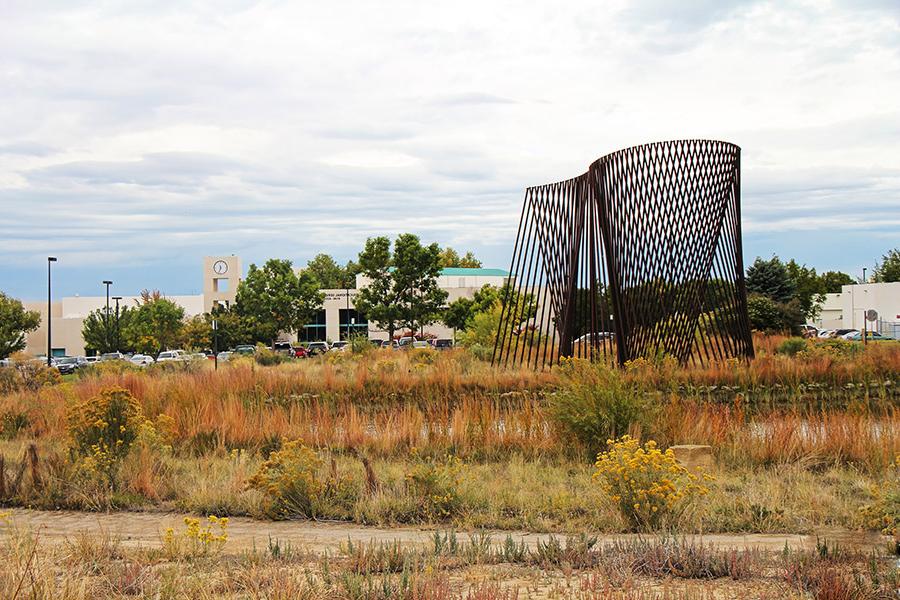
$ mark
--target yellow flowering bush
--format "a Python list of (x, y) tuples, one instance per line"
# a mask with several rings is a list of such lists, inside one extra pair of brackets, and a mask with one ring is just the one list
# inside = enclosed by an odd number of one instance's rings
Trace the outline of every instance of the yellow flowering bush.
[(229, 521), (228, 517), (218, 517), (214, 515), (209, 515), (205, 525), (201, 525), (201, 520), (197, 518), (184, 517), (185, 531), (177, 532), (171, 527), (166, 529), (163, 536), (163, 551), (168, 559), (175, 560), (181, 557), (191, 557), (204, 556), (221, 551), (228, 539), (227, 526)]
[(872, 491), (874, 496), (873, 502), (860, 508), (860, 512), (863, 519), (864, 526), (871, 529), (880, 530), (885, 534), (900, 538), (900, 455), (898, 455), (889, 467), (889, 471), (883, 483), (874, 487)]
[(269, 457), (249, 480), (249, 487), (262, 491), (265, 497), (265, 513), (274, 518), (285, 518), (296, 515), (308, 517), (314, 516), (317, 501), (325, 489), (325, 484), (319, 473), (324, 463), (316, 452), (298, 441), (288, 441), (278, 450), (271, 453)]
[(657, 530), (673, 523), (696, 498), (708, 494), (709, 490), (702, 482), (713, 480), (710, 476), (703, 474), (695, 475), (679, 464), (671, 450), (661, 451), (653, 440), (648, 441), (642, 446), (638, 440), (626, 435), (616, 440), (607, 440), (607, 451), (599, 453), (595, 464), (596, 470), (594, 477), (617, 506), (632, 528), (638, 530)]
[(144, 420), (140, 404), (127, 389), (116, 387), (104, 388), (97, 396), (73, 404), (68, 407), (67, 418), (68, 432), (72, 441), (72, 449), (79, 455), (108, 455), (114, 460), (124, 457), (138, 434)]
[(408, 491), (418, 504), (419, 516), (427, 520), (444, 519), (454, 516), (461, 510), (464, 504), (460, 489), (464, 478), (464, 465), (460, 458), (450, 455), (441, 460), (423, 457), (413, 448), (412, 453), (414, 463), (405, 476)]

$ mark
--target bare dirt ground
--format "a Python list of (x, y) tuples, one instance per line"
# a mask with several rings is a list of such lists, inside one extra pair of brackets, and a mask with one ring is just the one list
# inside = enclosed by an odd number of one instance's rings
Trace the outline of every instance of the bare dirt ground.
[[(334, 552), (345, 542), (399, 542), (403, 544), (430, 544), (433, 530), (404, 527), (369, 527), (346, 523), (299, 521), (264, 521), (238, 517), (229, 519), (227, 553), (238, 553), (255, 548), (265, 548), (270, 539), (288, 542), (294, 547), (317, 553)], [(161, 537), (167, 527), (183, 530), (185, 514), (141, 512), (91, 513), (68, 511), (39, 511), (13, 508), (11, 518), (18, 527), (31, 528), (43, 542), (60, 542), (76, 534), (105, 532), (118, 539), (126, 546), (157, 547), (161, 545)], [(808, 534), (725, 534), (689, 535), (684, 538), (721, 548), (754, 548), (763, 551), (780, 551), (786, 546), (792, 549), (814, 549), (818, 540), (825, 539), (846, 548), (866, 551), (876, 548), (882, 551), (888, 539), (872, 532), (856, 532), (843, 529), (827, 529)], [(549, 534), (495, 531), (494, 542), (500, 542), (509, 534), (517, 541), (523, 541), (531, 547), (549, 538)], [(599, 535), (600, 542), (628, 539), (635, 536), (627, 534)], [(467, 532), (457, 532), (464, 538)]]

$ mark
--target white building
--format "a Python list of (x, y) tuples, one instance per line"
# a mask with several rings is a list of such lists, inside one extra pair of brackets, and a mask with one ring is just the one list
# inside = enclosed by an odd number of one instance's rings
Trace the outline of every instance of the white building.
[[(387, 340), (387, 332), (380, 330), (355, 309), (354, 300), (359, 288), (368, 284), (367, 279), (359, 274), (356, 281), (356, 289), (334, 289), (322, 290), (325, 296), (322, 307), (313, 322), (304, 326), (300, 341), (338, 340), (354, 334), (365, 333), (369, 338)], [(203, 278), (203, 295), (165, 296), (184, 309), (186, 317), (208, 312), (217, 304), (232, 306), (242, 274), (240, 257), (232, 256), (204, 257)], [(54, 356), (76, 356), (86, 354), (86, 349), (81, 334), (83, 322), (92, 311), (105, 308), (106, 296), (74, 297), (61, 298), (51, 304), (52, 334), (52, 352)], [(443, 270), (437, 285), (448, 292), (448, 303), (462, 297), (470, 297), (485, 284), (501, 287), (508, 276), (507, 272), (499, 269), (484, 269), (451, 268)], [(24, 303), (27, 309), (41, 313), (41, 327), (26, 336), (26, 352), (36, 355), (47, 353), (47, 301), (30, 301)], [(439, 322), (424, 328), (424, 333), (440, 337), (451, 337), (452, 331)], [(140, 296), (128, 296), (119, 301), (120, 306), (135, 307)], [(115, 316), (114, 302), (110, 301), (111, 319)], [(292, 333), (289, 339), (297, 339)]]
[(866, 328), (900, 339), (900, 281), (890, 283), (875, 283), (844, 285), (840, 293), (827, 294), (820, 313), (817, 325), (824, 329), (853, 329), (862, 330), (866, 312), (873, 309), (878, 315), (875, 321), (865, 321)]

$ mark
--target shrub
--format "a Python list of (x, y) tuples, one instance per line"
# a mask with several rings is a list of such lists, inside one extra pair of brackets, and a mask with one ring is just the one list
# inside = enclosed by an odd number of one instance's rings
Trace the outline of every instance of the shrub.
[[(652, 440), (641, 446), (638, 440), (626, 435), (617, 440), (607, 440), (608, 451), (598, 454), (594, 477), (617, 505), (622, 515), (634, 530), (655, 530), (671, 525), (698, 496), (706, 495), (710, 490), (699, 482), (699, 478), (677, 462), (672, 451), (661, 452)], [(703, 479), (710, 480), (709, 476), (703, 475)]]
[(460, 458), (450, 455), (442, 460), (423, 457), (413, 450), (414, 463), (405, 476), (409, 493), (417, 501), (419, 517), (427, 520), (446, 519), (459, 513), (464, 505), (461, 490), (464, 466)]
[(287, 360), (288, 360), (286, 356), (282, 354), (265, 347), (259, 347), (254, 356), (257, 363), (263, 366), (271, 366), (281, 364)]
[(651, 404), (641, 391), (623, 382), (619, 373), (604, 365), (589, 364), (586, 360), (565, 360), (561, 367), (562, 387), (549, 398), (549, 413), (554, 422), (561, 428), (564, 437), (575, 438), (593, 456), (604, 448), (607, 440), (623, 435), (649, 422), (651, 415)]
[(872, 490), (874, 497), (873, 502), (862, 507), (860, 511), (865, 527), (871, 529), (878, 530), (887, 535), (891, 535), (896, 538), (900, 537), (900, 456), (897, 456), (891, 465), (889, 473), (883, 482)]
[(20, 432), (26, 429), (30, 426), (30, 421), (27, 414), (23, 412), (7, 411), (0, 418), (0, 439), (5, 439), (10, 440), (16, 438)]
[(437, 357), (438, 352), (430, 348), (413, 348), (408, 351), (408, 358), (410, 363), (414, 365), (430, 365), (434, 363)]
[(78, 454), (86, 456), (100, 451), (109, 454), (113, 460), (120, 459), (127, 454), (144, 421), (141, 406), (128, 390), (117, 387), (104, 388), (97, 396), (76, 403), (69, 407), (67, 416), (68, 424), (68, 432), (72, 441), (72, 449)]
[(798, 353), (806, 351), (808, 347), (808, 343), (806, 339), (799, 337), (791, 337), (780, 343), (776, 350), (776, 354), (781, 354), (793, 357), (797, 355)]
[[(173, 528), (167, 528), (163, 536), (163, 552), (169, 560), (176, 560), (182, 558), (191, 558), (199, 556), (204, 556), (221, 551), (228, 539), (227, 528), (229, 519), (225, 517), (220, 518), (214, 515), (209, 515), (206, 526), (202, 526), (199, 518), (184, 517), (185, 530), (179, 533)], [(219, 532), (213, 531), (216, 526)]]
[(354, 354), (366, 354), (375, 349), (375, 347), (365, 334), (354, 334), (349, 339), (349, 349)]
[(285, 518), (296, 515), (307, 517), (315, 516), (316, 503), (326, 487), (318, 473), (324, 464), (316, 452), (298, 441), (290, 441), (283, 444), (282, 448), (273, 452), (249, 481), (249, 487), (262, 491), (265, 497), (265, 513), (272, 518)]

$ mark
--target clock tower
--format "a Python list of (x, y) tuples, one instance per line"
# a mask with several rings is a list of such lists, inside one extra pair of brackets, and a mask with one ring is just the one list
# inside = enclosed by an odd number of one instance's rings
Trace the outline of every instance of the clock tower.
[(215, 305), (222, 305), (230, 308), (235, 302), (237, 287), (241, 277), (241, 263), (240, 258), (234, 255), (228, 256), (208, 256), (204, 258), (203, 292), (204, 300), (204, 312), (210, 312)]

